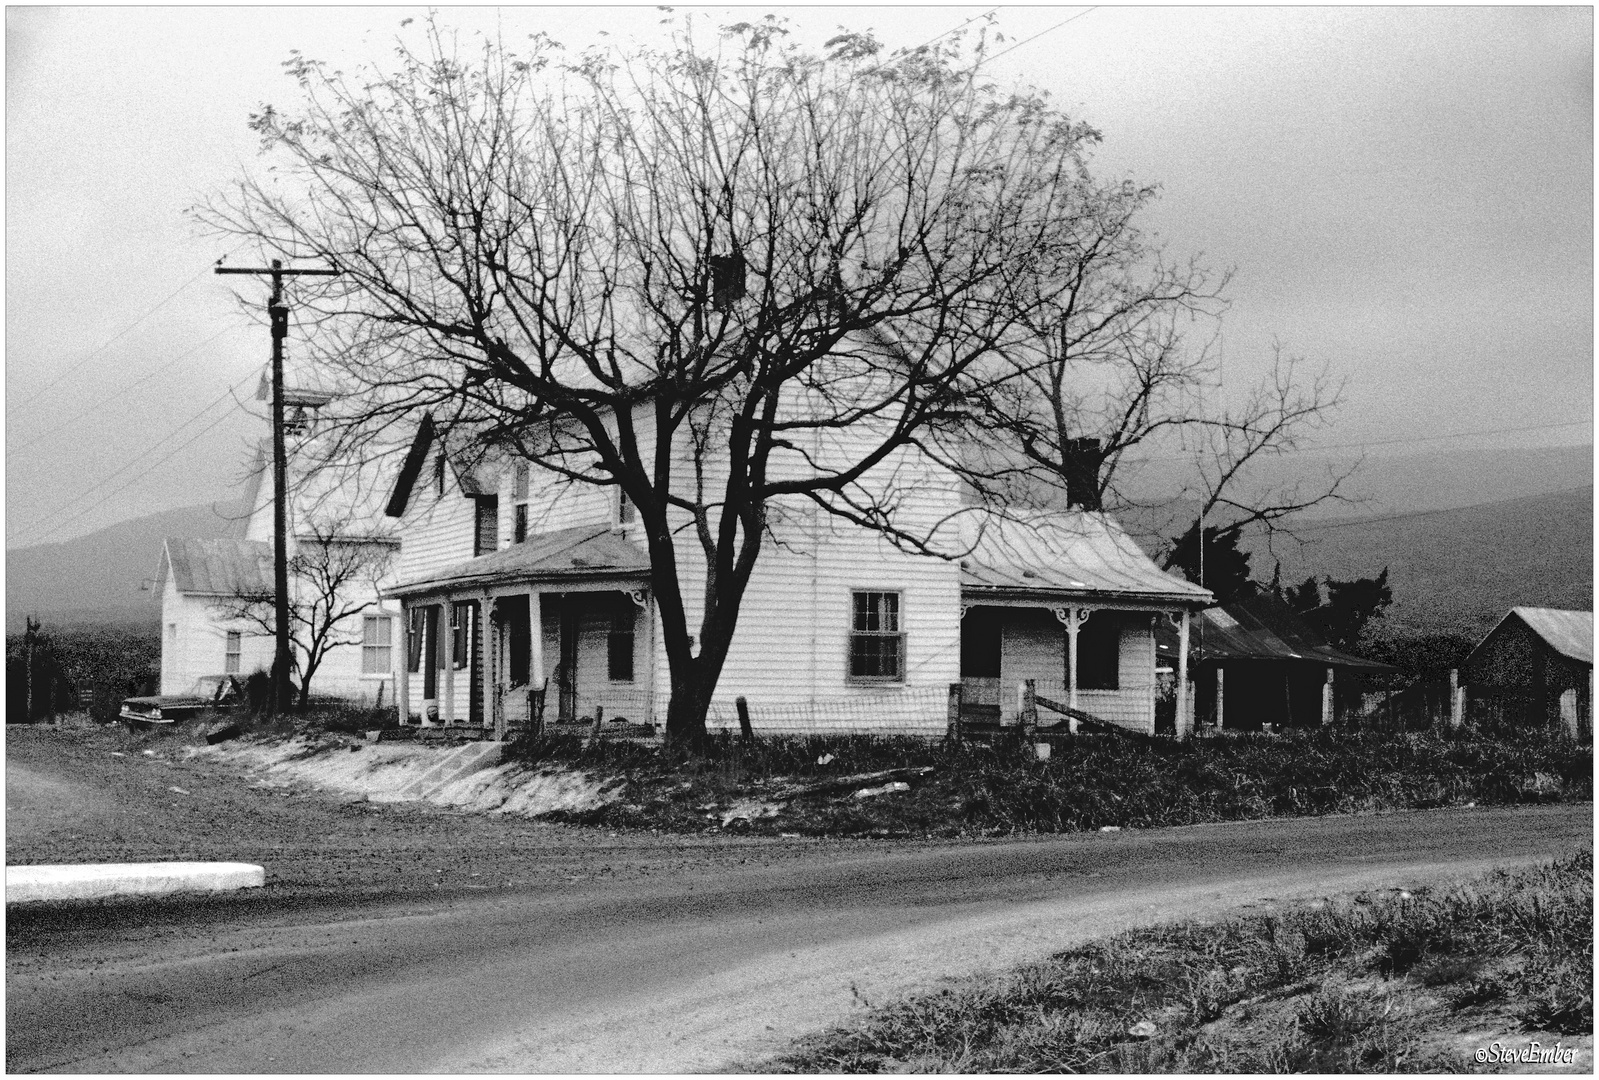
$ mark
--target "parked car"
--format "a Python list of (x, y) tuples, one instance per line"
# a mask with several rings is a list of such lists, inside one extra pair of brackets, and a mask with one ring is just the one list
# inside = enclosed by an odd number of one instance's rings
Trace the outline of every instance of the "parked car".
[(161, 725), (176, 723), (205, 713), (228, 713), (244, 705), (243, 686), (234, 675), (212, 675), (199, 678), (189, 693), (125, 698), (119, 716), (134, 726)]

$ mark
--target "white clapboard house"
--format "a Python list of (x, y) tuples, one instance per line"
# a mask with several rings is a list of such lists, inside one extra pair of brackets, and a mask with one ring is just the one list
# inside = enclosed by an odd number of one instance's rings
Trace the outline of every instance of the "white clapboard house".
[[(378, 594), (392, 582), (399, 542), (392, 522), (382, 514), (382, 493), (374, 481), (386, 471), (382, 461), (332, 467), (319, 456), (312, 431), (292, 429), (287, 511), (287, 553), (308, 568), (290, 577), (290, 602), (303, 610), (328, 599), (320, 594), (336, 581), (338, 609), (351, 611), (331, 631), (329, 647), (312, 679), (312, 696), (369, 705), (393, 704), (400, 605)], [(271, 668), (276, 641), (259, 620), (239, 616), (240, 597), (273, 595), (273, 482), (269, 447), (258, 450), (242, 499), (247, 511), (234, 537), (208, 539), (168, 538), (163, 545), (156, 580), (162, 613), (161, 694), (185, 693), (202, 677), (227, 674), (242, 677)]]
[[(1209, 592), (1160, 570), (1106, 513), (1073, 510), (1007, 517), (964, 504), (957, 478), (916, 451), (907, 449), (878, 471), (897, 493), (897, 520), (936, 533), (949, 558), (914, 554), (805, 502), (775, 506), (712, 707), (711, 727), (736, 725), (735, 699), (744, 697), (756, 728), (770, 732), (943, 732), (950, 684), (961, 683), (967, 707), (979, 718), (1014, 721), (1022, 680), (1034, 680), (1037, 694), (1126, 728), (1155, 731), (1157, 690), (1155, 628), (1163, 619), (1186, 629), (1189, 614), (1209, 604)], [(407, 647), (397, 675), (400, 704), (409, 723), (478, 725), (502, 733), (530, 722), (587, 722), (600, 709), (606, 719), (664, 723), (669, 687), (667, 660), (650, 586), (649, 560), (631, 508), (616, 488), (572, 483), (505, 453), (463, 450), (423, 418), (388, 501), (401, 541), (397, 585), (385, 591), (403, 607)], [(691, 632), (697, 627), (704, 555), (688, 530), (676, 546)], [(848, 432), (831, 432), (808, 451), (817, 458), (850, 452)], [(638, 409), (635, 429), (653, 431), (650, 408)], [(674, 476), (695, 475), (686, 445)], [(714, 485), (717, 463), (701, 461)]]

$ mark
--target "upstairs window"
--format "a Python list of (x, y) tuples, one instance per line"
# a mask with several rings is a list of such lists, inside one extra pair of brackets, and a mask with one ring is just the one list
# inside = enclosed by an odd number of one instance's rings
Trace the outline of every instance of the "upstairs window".
[(624, 491), (618, 488), (617, 499), (617, 525), (631, 525), (636, 519), (636, 509)]
[(434, 484), (436, 495), (441, 497), (444, 493), (446, 465), (444, 454), (440, 453), (434, 458)]
[(850, 639), (849, 676), (852, 680), (875, 682), (904, 682), (905, 636), (902, 629), (901, 595), (897, 592), (859, 591), (852, 594), (852, 623)]
[(227, 631), (225, 640), (224, 673), (229, 674), (238, 674), (241, 670), (242, 646), (242, 633), (238, 631)]
[(474, 548), (474, 557), (490, 553), (498, 548), (498, 496), (476, 496), (476, 514)]
[(513, 529), (513, 542), (522, 543), (527, 538), (528, 517), (529, 468), (526, 462), (516, 462), (513, 471), (512, 494), (514, 506)]
[(392, 672), (392, 619), (385, 615), (373, 616), (363, 616), (362, 629), (362, 674), (367, 675), (386, 675)]

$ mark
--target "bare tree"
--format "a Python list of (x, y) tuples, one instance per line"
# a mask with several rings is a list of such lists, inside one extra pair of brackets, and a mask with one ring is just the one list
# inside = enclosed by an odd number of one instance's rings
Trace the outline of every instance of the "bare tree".
[[(1183, 564), (1184, 544), (1201, 526), (1236, 536), (1252, 523), (1272, 532), (1299, 511), (1337, 497), (1348, 472), (1332, 472), (1314, 484), (1264, 485), (1252, 482), (1252, 466), (1300, 447), (1307, 435), (1326, 423), (1339, 403), (1343, 386), (1324, 371), (1306, 374), (1303, 362), (1276, 349), (1270, 371), (1241, 401), (1218, 407), (1208, 400), (1220, 373), (1212, 347), (1226, 306), (1223, 294), (1230, 275), (1210, 273), (1196, 261), (1173, 264), (1143, 236), (1135, 221), (1157, 192), (1129, 184), (1104, 188), (1090, 201), (1095, 210), (1064, 221), (1049, 239), (1067, 273), (1034, 279), (1045, 292), (1019, 316), (1025, 330), (978, 370), (965, 399), (980, 410), (986, 437), (974, 443), (970, 431), (958, 431), (959, 447), (945, 454), (990, 503), (1006, 505), (1038, 503), (1120, 511), (1171, 508), (1159, 530), (1166, 569)], [(1182, 486), (1161, 492), (1156, 506), (1137, 481), (1152, 455), (1163, 477), (1182, 476)]]
[[(927, 541), (899, 512), (912, 492), (895, 477), (907, 454), (958, 402), (968, 371), (1003, 347), (1046, 291), (1034, 279), (1066, 273), (1066, 248), (1045, 242), (1063, 223), (1096, 210), (1085, 155), (1098, 136), (1030, 92), (1002, 92), (982, 80), (983, 32), (884, 57), (870, 36), (841, 32), (816, 56), (787, 41), (779, 20), (726, 27), (706, 43), (686, 19), (667, 48), (593, 51), (571, 59), (537, 34), (522, 53), (486, 40), (470, 56), (432, 23), (421, 53), (401, 46), (396, 70), (346, 78), (299, 56), (289, 65), (304, 98), (294, 115), (267, 109), (253, 119), (277, 172), (245, 180), (198, 211), (212, 229), (340, 267), (342, 276), (299, 297), (300, 310), (316, 313), (319, 360), (341, 375), (352, 441), (427, 409), (450, 430), (529, 458), (573, 484), (621, 487), (644, 527), (670, 675), (669, 736), (696, 741), (737, 625), (740, 602), (775, 518), (808, 505), (872, 528), (913, 549)], [(687, 597), (704, 575), (696, 628)]]
[[(391, 539), (354, 534), (326, 523), (310, 526), (308, 533), (298, 537), (293, 555), (289, 558), (291, 659), (299, 687), (297, 706), (302, 711), (309, 702), (313, 680), (328, 653), (335, 647), (361, 645), (361, 616), (371, 605), (381, 579), (388, 573), (397, 546)], [(231, 595), (217, 598), (211, 605), (221, 618), (249, 626), (264, 637), (276, 636), (274, 593), (269, 585), (240, 585)]]

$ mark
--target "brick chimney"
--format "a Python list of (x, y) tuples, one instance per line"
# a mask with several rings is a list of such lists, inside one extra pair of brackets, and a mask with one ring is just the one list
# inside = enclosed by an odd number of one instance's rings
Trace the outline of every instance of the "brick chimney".
[(1067, 507), (1091, 511), (1101, 510), (1098, 475), (1102, 459), (1099, 439), (1091, 437), (1068, 439), (1063, 449), (1063, 472), (1067, 487)]

